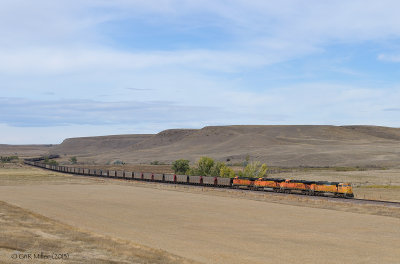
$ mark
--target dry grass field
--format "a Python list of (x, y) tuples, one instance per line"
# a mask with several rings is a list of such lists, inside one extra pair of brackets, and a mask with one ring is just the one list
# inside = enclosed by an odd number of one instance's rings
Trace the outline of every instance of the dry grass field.
[(9, 165), (0, 169), (0, 233), (0, 262), (13, 263), (10, 257), (15, 252), (41, 252), (70, 253), (68, 263), (108, 263), (112, 260), (116, 263), (184, 263), (190, 260), (207, 263), (397, 263), (400, 258), (398, 247), (400, 240), (400, 210), (359, 205), (355, 206), (326, 202), (316, 202), (304, 197), (293, 196), (255, 195), (227, 190), (126, 181), (73, 176), (23, 166)]
[[(78, 227), (74, 227), (14, 205), (0, 201), (0, 263), (94, 263), (178, 263), (194, 263), (194, 262), (160, 250), (154, 249), (126, 240), (116, 238), (82, 230)], [(97, 183), (96, 179), (88, 180), (70, 176), (13, 164), (4, 164), (0, 170), (0, 186), (40, 186), (45, 183), (64, 186), (77, 184), (81, 185)], [(43, 252), (43, 257), (35, 258), (34, 254), (39, 255)]]
[(21, 157), (35, 157), (43, 155), (45, 155), (55, 146), (53, 145), (12, 145), (0, 144), (0, 156), (10, 156), (15, 155)]
[[(0, 201), (0, 263), (60, 263), (106, 263), (194, 263), (161, 250), (157, 250), (137, 244), (127, 240), (118, 239), (81, 230), (35, 213), (25, 209)], [(34, 256), (43, 254), (41, 257)]]

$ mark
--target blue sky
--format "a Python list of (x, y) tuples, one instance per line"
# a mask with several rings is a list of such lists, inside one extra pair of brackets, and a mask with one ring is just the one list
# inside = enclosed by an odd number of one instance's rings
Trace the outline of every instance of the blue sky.
[(0, 7), (0, 143), (13, 144), (42, 143), (58, 143), (68, 137), (136, 133), (154, 133), (171, 128), (199, 128), (210, 125), (255, 124), (325, 124), (338, 125), (361, 124), (400, 127), (400, 18), (398, 14), (400, 2), (387, 0), (375, 1), (317, 1), (311, 0), (255, 1), (233, 0), (229, 1), (125, 0), (58, 0), (38, 0), (34, 1), (2, 0)]

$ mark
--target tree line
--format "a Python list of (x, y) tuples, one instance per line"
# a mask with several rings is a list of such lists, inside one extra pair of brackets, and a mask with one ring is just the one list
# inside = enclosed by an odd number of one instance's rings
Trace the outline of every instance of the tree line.
[(0, 156), (0, 161), (4, 163), (8, 162), (12, 162), (13, 160), (17, 160), (20, 158), (17, 156)]
[(243, 170), (237, 173), (231, 168), (227, 166), (224, 162), (216, 161), (209, 157), (204, 156), (199, 159), (194, 165), (195, 166), (190, 166), (189, 160), (181, 159), (177, 160), (172, 163), (172, 168), (176, 174), (181, 174), (203, 176), (212, 176), (232, 178), (236, 176), (243, 177), (247, 177), (258, 178), (265, 177), (267, 173), (267, 165), (257, 161), (253, 162), (247, 162)]

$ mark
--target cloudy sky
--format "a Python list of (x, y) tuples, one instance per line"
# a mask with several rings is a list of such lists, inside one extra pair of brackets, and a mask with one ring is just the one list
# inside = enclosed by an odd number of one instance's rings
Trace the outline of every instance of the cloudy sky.
[(400, 127), (400, 2), (396, 0), (340, 0), (330, 1), (308, 0), (254, 1), (242, 0), (180, 0), (1, 0), (0, 8), (0, 143), (13, 144), (40, 143), (59, 143), (66, 137), (135, 133), (155, 133), (168, 128), (198, 128), (209, 125), (254, 124), (330, 124), (334, 125), (363, 124)]

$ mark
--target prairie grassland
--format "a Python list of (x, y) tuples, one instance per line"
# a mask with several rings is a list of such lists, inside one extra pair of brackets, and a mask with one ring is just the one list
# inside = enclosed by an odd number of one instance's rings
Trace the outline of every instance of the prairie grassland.
[[(0, 225), (0, 263), (17, 263), (12, 258), (13, 254), (46, 253), (69, 254), (69, 259), (59, 263), (190, 263), (194, 260), (206, 263), (264, 263), (268, 260), (284, 263), (320, 263), (321, 258), (335, 260), (327, 263), (376, 263), (380, 260), (386, 263), (397, 263), (399, 253), (394, 249), (398, 242), (397, 224), (400, 217), (400, 208), (349, 204), (338, 199), (334, 201), (316, 200), (311, 197), (255, 192), (241, 192), (236, 190), (109, 179), (69, 175), (25, 166), (13, 165), (0, 169), (0, 202)], [(342, 242), (344, 237), (351, 247)], [(233, 230), (237, 225), (246, 227)], [(35, 263), (46, 263), (46, 259)], [(369, 240), (372, 235), (375, 241)]]
[[(192, 263), (180, 257), (178, 257), (161, 250), (157, 250), (136, 244), (132, 242), (100, 235), (80, 230), (43, 216), (4, 202), (0, 201), (0, 263), (19, 263), (18, 261), (30, 263), (52, 263), (61, 261), (52, 257), (63, 257), (63, 263)], [(44, 255), (49, 255), (50, 259), (44, 259), (34, 258), (34, 254), (40, 254), (42, 251)], [(17, 253), (20, 259), (15, 259)], [(30, 253), (32, 259), (27, 259)], [(21, 259), (24, 255), (26, 259)]]
[(28, 185), (48, 183), (49, 184), (63, 184), (67, 183), (72, 184), (84, 184), (89, 183), (94, 181), (101, 182), (101, 179), (88, 179), (75, 177), (71, 175), (51, 171), (33, 167), (27, 166), (20, 164), (2, 164), (0, 167), (0, 186), (15, 185)]
[[(100, 235), (81, 230), (5, 202), (0, 201), (0, 263), (18, 263), (22, 261), (28, 263), (55, 263), (63, 260), (45, 259), (13, 259), (15, 253), (24, 256), (43, 253), (47, 255), (58, 254), (69, 254), (69, 258), (61, 263), (194, 263), (161, 250), (153, 249), (127, 241)], [(92, 184), (101, 184), (105, 182), (95, 178), (84, 178), (49, 171), (17, 164), (2, 164), (0, 171), (0, 185), (5, 187), (48, 184), (61, 185), (77, 184), (81, 185)]]
[[(325, 201), (298, 200), (301, 196), (281, 195), (274, 200), (270, 195), (206, 188), (191, 186), (177, 186), (157, 184), (110, 180), (105, 184), (73, 185), (69, 184), (57, 185), (38, 185), (0, 186), (0, 199), (78, 228), (109, 237), (127, 240), (149, 247), (161, 249), (186, 258), (206, 263), (226, 263), (233, 264), (252, 263), (256, 264), (269, 263), (352, 263), (397, 263), (400, 256), (396, 246), (399, 242), (398, 218), (381, 216), (389, 212), (384, 210), (389, 208), (376, 208), (379, 212), (367, 206), (355, 207), (349, 204), (334, 203)], [(114, 260), (113, 255), (108, 255), (103, 259)], [(89, 249), (97, 248), (88, 240)], [(44, 227), (40, 234), (49, 233)], [(75, 241), (74, 237), (69, 237), (67, 241)], [(49, 235), (60, 236), (56, 232)], [(32, 240), (30, 235), (25, 240)], [(42, 249), (41, 244), (36, 249)], [(115, 259), (118, 263), (124, 261)]]

